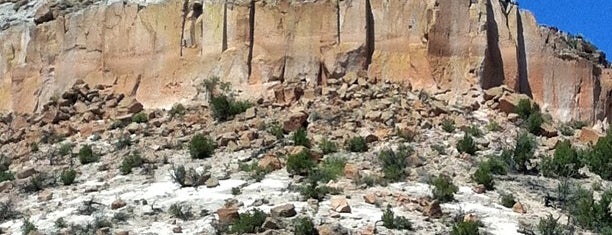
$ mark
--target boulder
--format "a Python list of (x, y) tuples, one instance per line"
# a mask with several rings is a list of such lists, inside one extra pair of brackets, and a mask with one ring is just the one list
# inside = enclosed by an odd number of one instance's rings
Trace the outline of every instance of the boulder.
[(440, 218), (443, 214), (440, 204), (438, 200), (434, 200), (430, 202), (424, 207), (423, 214), (424, 215), (433, 218)]
[(527, 212), (526, 209), (522, 203), (518, 202), (517, 202), (513, 205), (512, 210), (512, 211), (517, 213), (524, 214)]
[(270, 154), (269, 154), (260, 159), (258, 163), (258, 167), (261, 169), (276, 170), (278, 170), (282, 168), (282, 164), (279, 158), (274, 155)]
[(601, 136), (602, 135), (593, 129), (587, 127), (583, 127), (580, 131), (579, 138), (580, 141), (584, 143), (589, 143), (596, 144), (599, 139)]
[(286, 132), (292, 132), (297, 130), (305, 126), (306, 123), (308, 118), (308, 114), (306, 112), (302, 111), (294, 111), (287, 115), (284, 121), (283, 122), (283, 130)]
[(271, 209), (270, 212), (273, 217), (292, 217), (296, 215), (297, 213), (294, 205), (289, 203), (290, 204), (286, 204), (278, 206), (277, 206)]
[(126, 206), (127, 204), (126, 202), (120, 199), (119, 199), (115, 200), (115, 201), (111, 203), (111, 209), (113, 210), (121, 208)]
[(517, 107), (520, 100), (526, 99), (532, 101), (530, 102), (534, 102), (530, 99), (530, 97), (524, 94), (509, 93), (505, 93), (507, 94), (501, 97), (499, 101), (499, 109), (504, 112), (509, 114), (510, 113), (515, 113)]
[(351, 208), (348, 203), (348, 202), (344, 196), (336, 196), (331, 199), (331, 207), (335, 212), (342, 213), (351, 213)]
[(234, 221), (239, 217), (238, 208), (234, 207), (225, 207), (217, 210), (218, 219), (220, 224), (230, 224)]

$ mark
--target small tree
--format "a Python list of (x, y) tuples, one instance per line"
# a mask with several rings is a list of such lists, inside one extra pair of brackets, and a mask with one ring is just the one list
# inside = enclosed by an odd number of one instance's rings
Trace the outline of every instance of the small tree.
[(99, 158), (94, 152), (91, 146), (89, 145), (83, 145), (79, 151), (79, 161), (84, 165), (91, 163), (96, 162), (100, 159)]
[(76, 177), (76, 172), (75, 170), (71, 168), (72, 169), (65, 170), (61, 172), (60, 178), (63, 184), (66, 185), (71, 185), (74, 181)]
[(286, 165), (287, 170), (290, 174), (294, 174), (301, 175), (307, 174), (313, 169), (316, 167), (316, 163), (310, 158), (310, 154), (306, 151), (303, 151), (297, 154), (289, 155), (287, 159), (287, 167)]
[(521, 132), (517, 137), (516, 144), (513, 153), (513, 160), (517, 170), (520, 172), (527, 172), (527, 166), (534, 154), (536, 146), (536, 143), (534, 138), (530, 136), (530, 134), (525, 132)]
[(458, 186), (454, 185), (451, 178), (447, 176), (443, 175), (439, 175), (438, 177), (433, 178), (430, 184), (434, 186), (433, 193), (434, 198), (440, 201), (441, 202), (450, 202), (454, 200), (454, 193), (458, 192)]
[(216, 146), (215, 142), (211, 139), (201, 134), (197, 134), (192, 137), (192, 138), (189, 145), (189, 151), (192, 158), (197, 159), (203, 159), (212, 157), (213, 154), (216, 147)]
[(465, 133), (463, 138), (457, 142), (457, 146), (456, 147), (459, 152), (463, 153), (467, 153), (471, 155), (473, 155), (476, 153), (477, 149), (477, 148), (476, 144), (471, 136), (466, 133)]
[(311, 146), (310, 140), (308, 138), (306, 130), (303, 128), (299, 128), (293, 135), (293, 137), (294, 145), (298, 146), (302, 146), (308, 148), (312, 147)]

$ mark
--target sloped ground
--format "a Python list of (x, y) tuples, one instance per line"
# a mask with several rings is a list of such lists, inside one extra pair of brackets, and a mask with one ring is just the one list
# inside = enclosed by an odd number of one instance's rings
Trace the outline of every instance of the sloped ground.
[[(305, 95), (298, 101), (277, 102), (263, 101), (227, 122), (213, 121), (208, 108), (198, 100), (189, 105), (184, 114), (170, 115), (178, 110), (143, 110), (137, 102), (111, 92), (100, 86), (92, 88), (82, 82), (46, 105), (43, 113), (30, 116), (6, 115), (3, 119), (2, 154), (12, 160), (8, 170), (15, 173), (17, 179), (0, 183), (4, 199), (12, 199), (12, 208), (21, 214), (7, 219), (0, 224), (1, 231), (13, 234), (22, 233), (24, 218), (33, 223), (41, 234), (78, 234), (76, 226), (92, 225), (87, 233), (108, 234), (216, 234), (219, 220), (228, 220), (217, 212), (222, 208), (236, 208), (240, 214), (256, 208), (269, 213), (279, 206), (292, 204), (298, 215), (286, 217), (274, 215), (261, 231), (266, 234), (292, 234), (294, 218), (309, 216), (322, 234), (404, 234), (408, 232), (385, 228), (380, 221), (385, 209), (390, 205), (395, 215), (407, 217), (413, 224), (413, 234), (448, 234), (455, 219), (472, 214), (482, 223), (481, 231), (493, 234), (517, 234), (526, 227), (535, 226), (541, 218), (550, 213), (558, 215), (561, 211), (544, 205), (544, 196), (555, 188), (558, 181), (535, 175), (510, 174), (506, 176), (496, 176), (495, 189), (477, 193), (476, 184), (470, 178), (478, 162), (485, 160), (487, 155), (499, 155), (502, 148), (513, 145), (519, 129), (515, 124), (517, 118), (515, 114), (508, 115), (497, 109), (504, 98), (485, 98), (482, 91), (474, 88), (465, 94), (464, 105), (447, 105), (445, 92), (434, 94), (411, 92), (393, 84), (372, 84), (360, 81), (342, 81), (314, 95)], [(321, 155), (318, 145), (324, 137), (336, 143), (341, 151), (323, 156), (323, 160), (334, 157), (346, 159), (347, 163), (340, 177), (325, 184), (338, 190), (319, 201), (301, 196), (299, 188), (308, 183), (306, 177), (290, 175), (286, 169), (287, 156), (302, 149), (292, 145), (291, 137), (301, 126), (305, 126), (315, 155)], [(404, 179), (396, 183), (368, 186), (358, 179), (384, 176), (378, 154), (384, 150), (397, 148), (402, 145), (411, 146), (415, 153), (403, 157), (409, 162)], [(449, 175), (458, 189), (453, 201), (435, 206), (429, 179), (440, 174)], [(182, 166), (210, 173), (210, 180), (198, 187), (182, 187), (171, 178), (174, 167)], [(188, 146), (193, 134), (201, 133), (214, 139), (218, 147), (213, 157), (205, 159), (191, 159)], [(474, 138), (479, 150), (472, 156), (457, 151), (456, 144), (464, 135), (462, 129), (477, 127), (484, 135)], [(139, 151), (146, 163), (123, 176), (119, 170), (122, 160), (133, 151)], [(253, 172), (245, 172), (245, 166), (252, 164), (268, 165), (270, 159), (278, 159), (281, 168), (268, 173), (258, 182)], [(362, 136), (368, 141), (369, 151), (362, 153), (352, 153), (344, 150), (345, 142), (353, 136)], [(559, 139), (578, 137), (539, 136), (536, 155), (549, 153)], [(93, 146), (93, 151), (101, 156), (99, 161), (85, 165), (78, 162), (78, 151), (86, 144)], [(501, 194), (513, 194), (522, 205), (525, 213), (500, 205)], [(77, 172), (76, 181), (71, 185), (63, 185), (58, 179), (60, 172), (72, 166)], [(36, 192), (23, 191), (37, 174), (44, 177), (43, 189)], [(169, 213), (174, 205), (179, 205), (183, 212), (191, 212), (191, 217), (182, 219)], [(58, 155), (58, 149), (68, 143), (73, 144), (71, 157)], [(457, 128), (450, 133), (442, 129), (444, 120), (453, 120)], [(591, 174), (589, 178), (578, 180), (584, 186), (600, 180)], [(351, 212), (340, 212), (335, 204), (345, 201)], [(270, 130), (274, 127), (284, 129), (285, 135), (279, 139)], [(141, 123), (131, 122), (143, 111), (148, 119)], [(499, 123), (500, 129), (492, 132), (486, 126), (493, 122)], [(116, 143), (126, 139), (132, 140), (122, 148)], [(57, 223), (59, 218), (64, 219), (65, 229)]]

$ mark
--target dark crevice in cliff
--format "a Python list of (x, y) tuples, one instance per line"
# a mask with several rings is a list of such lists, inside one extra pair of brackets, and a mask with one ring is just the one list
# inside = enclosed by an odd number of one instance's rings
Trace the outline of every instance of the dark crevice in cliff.
[(337, 43), (339, 44), (341, 41), (341, 16), (340, 5), (340, 1), (337, 1), (336, 4), (336, 18), (337, 36)]
[(249, 41), (248, 56), (247, 61), (248, 73), (249, 78), (252, 72), (252, 62), (253, 54), (254, 42), (255, 22), (255, 1), (251, 0), (250, 4), (249, 13)]
[(498, 86), (504, 84), (504, 76), (503, 60), (499, 46), (499, 31), (495, 20), (493, 6), (489, 0), (488, 0), (486, 6), (487, 4), (487, 12), (486, 12), (487, 22), (486, 26), (487, 28), (486, 34), (487, 38), (487, 47), (485, 51), (485, 55), (483, 76), (481, 79), (481, 86), (485, 89)]
[(372, 61), (372, 56), (375, 49), (375, 23), (370, 0), (365, 0), (366, 2), (365, 8), (366, 24), (366, 59), (365, 69), (367, 70)]
[(183, 54), (183, 49), (186, 44), (184, 41), (184, 36), (186, 21), (188, 12), (189, 4), (188, 6), (189, 0), (185, 0), (183, 1), (182, 16), (181, 30), (180, 41), (180, 55), (182, 58)]
[(223, 13), (223, 20), (222, 39), (222, 52), (223, 52), (228, 49), (227, 34), (227, 6), (228, 8), (227, 0), (224, 2)]
[(529, 81), (527, 65), (527, 59), (525, 43), (523, 26), (522, 17), (520, 13), (521, 12), (517, 12), (517, 59), (519, 82), (519, 92), (527, 95), (532, 98), (532, 93)]
[[(592, 118), (591, 122), (595, 122), (597, 120), (602, 120), (607, 117), (606, 113), (610, 113), (610, 107), (612, 107), (612, 102), (610, 102), (610, 96), (612, 93), (607, 93), (607, 99), (602, 100), (600, 100), (602, 91), (601, 83), (602, 71), (600, 67), (593, 65), (593, 91), (592, 95), (593, 100), (589, 102), (593, 102), (593, 109)], [(608, 104), (603, 104), (604, 107), (600, 108), (600, 102), (605, 102), (608, 101)], [(600, 112), (597, 111), (600, 110)]]

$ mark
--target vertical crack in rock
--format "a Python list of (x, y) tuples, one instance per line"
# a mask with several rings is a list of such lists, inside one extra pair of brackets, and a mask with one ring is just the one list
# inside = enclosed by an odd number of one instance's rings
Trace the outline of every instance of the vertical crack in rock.
[(340, 1), (336, 1), (336, 18), (337, 36), (337, 44), (340, 44), (341, 40), (341, 20)]
[(181, 30), (180, 41), (180, 55), (182, 58), (183, 54), (184, 40), (184, 36), (186, 21), (187, 16), (188, 12), (188, 4), (189, 0), (185, 0), (183, 1), (182, 16)]
[(251, 0), (250, 4), (249, 15), (249, 43), (247, 63), (248, 71), (249, 78), (252, 72), (252, 64), (253, 54), (254, 42), (255, 22), (255, 0)]
[(375, 25), (373, 13), (371, 7), (371, 5), (370, 0), (365, 0), (366, 2), (365, 12), (366, 20), (366, 52), (367, 54), (365, 68), (363, 68), (367, 70), (372, 61), (372, 57), (375, 49)]
[(517, 61), (519, 77), (519, 92), (525, 94), (532, 98), (532, 92), (530, 87), (528, 74), (526, 50), (525, 43), (523, 26), (522, 17), (520, 13), (521, 12), (517, 12)]
[(487, 8), (486, 13), (486, 25), (487, 29), (486, 33), (487, 39), (487, 47), (485, 51), (484, 69), (483, 76), (481, 79), (481, 86), (485, 89), (498, 86), (504, 84), (505, 76), (503, 64), (503, 60), (499, 46), (499, 30), (495, 19), (493, 6), (490, 0), (488, 0), (486, 4)]
[(227, 0), (224, 2), (223, 13), (223, 17), (222, 42), (222, 52), (223, 52), (228, 49), (227, 34), (227, 11), (228, 5)]

